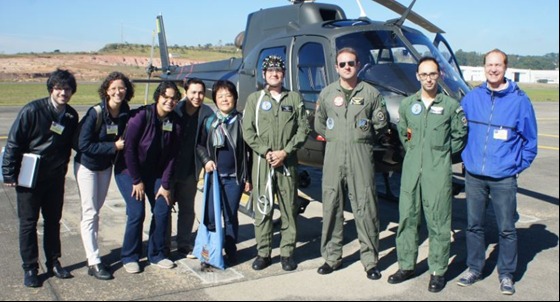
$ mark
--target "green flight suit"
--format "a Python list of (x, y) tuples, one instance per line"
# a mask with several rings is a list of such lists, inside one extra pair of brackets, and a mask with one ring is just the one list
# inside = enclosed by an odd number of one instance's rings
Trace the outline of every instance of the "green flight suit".
[(272, 98), (269, 91), (265, 89), (253, 93), (248, 96), (244, 111), (243, 126), (243, 133), (245, 141), (253, 150), (252, 182), (253, 186), (252, 202), (255, 214), (255, 235), (257, 243), (258, 256), (269, 257), (272, 249), (272, 209), (267, 213), (261, 213), (257, 206), (259, 197), (268, 195), (266, 188), (270, 167), (266, 160), (265, 156), (268, 151), (284, 150), (287, 154), (284, 165), (274, 169), (273, 189), (278, 201), (279, 208), (281, 215), (281, 236), (280, 249), (282, 257), (291, 257), (295, 248), (297, 233), (296, 220), (298, 213), (297, 187), (298, 183), (297, 164), (298, 166), (297, 150), (302, 147), (310, 131), (307, 117), (301, 97), (298, 93), (283, 90), (279, 102)]
[(387, 125), (387, 112), (383, 98), (379, 91), (372, 86), (364, 82), (359, 82), (349, 95), (341, 86), (339, 80), (324, 88), (317, 102), (316, 116), (314, 124), (316, 132), (326, 139), (326, 148), (323, 168), (322, 191), (323, 217), (321, 248), (321, 253), (327, 264), (333, 267), (339, 266), (342, 258), (344, 211), (345, 192), (347, 193), (353, 212), (360, 248), (360, 260), (367, 271), (377, 265), (379, 249), (379, 223), (377, 209), (377, 201), (374, 162), (374, 144)]
[(396, 237), (396, 244), (399, 268), (403, 270), (414, 270), (417, 258), (419, 239), (418, 232), (421, 220), (420, 216), (423, 210), (429, 235), (429, 252), (428, 263), (431, 274), (442, 275), (446, 272), (448, 266), (451, 234), (452, 171), (452, 155), (462, 150), (466, 142), (467, 129), (465, 116), (459, 102), (443, 94), (438, 93), (430, 108), (426, 108), (421, 99), (421, 91), (402, 100), (399, 109), (399, 117), (398, 130), (400, 139), (406, 150), (402, 171), (399, 204), (399, 225)]

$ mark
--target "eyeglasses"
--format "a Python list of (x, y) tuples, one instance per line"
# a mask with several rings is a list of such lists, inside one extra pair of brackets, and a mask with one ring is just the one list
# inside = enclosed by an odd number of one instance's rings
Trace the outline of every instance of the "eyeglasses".
[(423, 80), (426, 80), (428, 77), (433, 80), (438, 78), (439, 74), (440, 73), (434, 72), (430, 73), (422, 73), (417, 75)]
[(266, 72), (273, 73), (271, 72), (282, 73), (283, 71), (284, 70), (280, 67), (271, 67), (266, 69)]
[(340, 68), (345, 68), (347, 63), (349, 67), (354, 67), (356, 65), (356, 61), (348, 61), (346, 62), (339, 62), (338, 65)]
[(72, 88), (68, 86), (61, 87), (59, 86), (55, 86), (51, 89), (56, 90), (63, 91), (61, 90), (68, 92), (68, 91), (72, 91)]

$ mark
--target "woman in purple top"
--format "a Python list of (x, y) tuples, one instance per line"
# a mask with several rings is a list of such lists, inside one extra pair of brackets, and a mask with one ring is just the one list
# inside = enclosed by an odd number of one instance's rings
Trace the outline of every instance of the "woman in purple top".
[(178, 149), (180, 129), (174, 109), (180, 97), (180, 93), (176, 85), (169, 81), (163, 81), (154, 92), (154, 104), (142, 107), (131, 114), (126, 131), (126, 143), (124, 149), (124, 159), (121, 157), (115, 166), (115, 179), (118, 187), (126, 203), (127, 220), (121, 256), (123, 266), (128, 273), (136, 273), (140, 272), (139, 260), (141, 256), (142, 246), (143, 223), (145, 216), (145, 196), (150, 202), (152, 217), (149, 234), (147, 255), (149, 262), (161, 268), (170, 269), (176, 266), (171, 260), (167, 259), (164, 250), (165, 246), (164, 242), (167, 229), (169, 213), (171, 208), (170, 179), (176, 154)]

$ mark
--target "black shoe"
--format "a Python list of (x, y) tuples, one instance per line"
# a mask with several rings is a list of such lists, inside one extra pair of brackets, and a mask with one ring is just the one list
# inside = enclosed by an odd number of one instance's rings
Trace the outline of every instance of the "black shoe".
[(271, 264), (271, 258), (269, 257), (265, 257), (257, 256), (252, 265), (252, 268), (255, 270), (261, 270), (267, 267)]
[(288, 257), (281, 257), (281, 261), (282, 269), (286, 271), (292, 271), (296, 269), (297, 267), (297, 265), (292, 255)]
[(396, 273), (388, 277), (388, 283), (393, 284), (397, 284), (405, 281), (409, 279), (414, 276), (414, 270), (403, 270), (399, 269)]
[(327, 263), (325, 262), (323, 265), (318, 268), (317, 273), (324, 275), (332, 273), (333, 271), (338, 269), (341, 265), (340, 264), (333, 267), (332, 267)]
[(435, 293), (439, 292), (444, 288), (446, 281), (445, 283), (445, 278), (444, 276), (434, 275), (430, 275), (430, 278), (428, 290)]
[(67, 270), (63, 268), (58, 260), (54, 262), (53, 266), (48, 269), (48, 274), (56, 276), (57, 278), (64, 279), (68, 279), (73, 277)]
[(103, 280), (109, 280), (113, 278), (112, 274), (109, 272), (103, 264), (96, 264), (88, 267), (88, 275), (93, 276), (98, 279)]
[(32, 270), (25, 271), (24, 274), (24, 284), (26, 287), (30, 287), (34, 288), (39, 287), (41, 286), (38, 277), (38, 273), (37, 269), (30, 269)]
[(377, 280), (381, 278), (382, 276), (380, 272), (377, 268), (378, 267), (374, 267), (370, 269), (366, 272), (367, 278), (368, 278), (372, 280)]

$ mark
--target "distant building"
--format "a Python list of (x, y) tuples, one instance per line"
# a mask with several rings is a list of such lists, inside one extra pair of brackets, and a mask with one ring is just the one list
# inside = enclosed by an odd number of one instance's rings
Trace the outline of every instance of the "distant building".
[[(540, 83), (559, 84), (559, 70), (536, 70), (522, 69), (508, 68), (506, 71), (506, 77), (516, 82), (525, 83)], [(484, 67), (460, 66), (464, 79), (469, 82), (473, 81), (477, 82), (481, 82), (486, 80), (484, 72)]]

